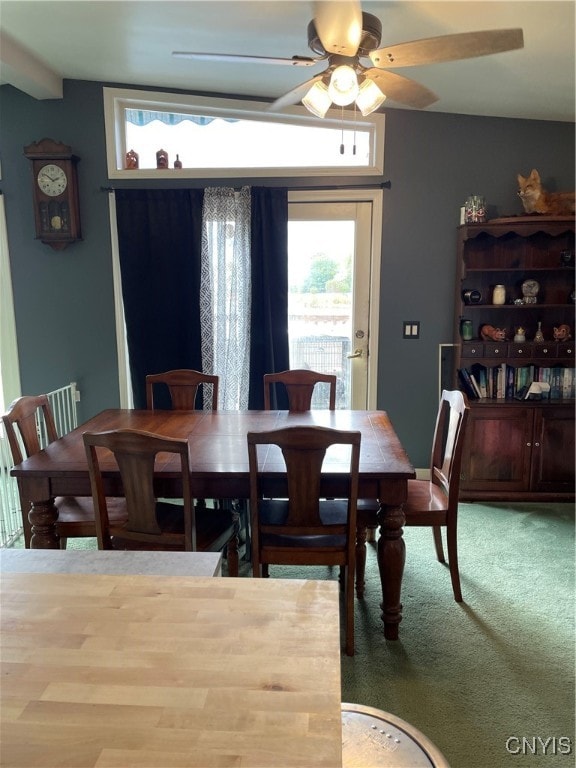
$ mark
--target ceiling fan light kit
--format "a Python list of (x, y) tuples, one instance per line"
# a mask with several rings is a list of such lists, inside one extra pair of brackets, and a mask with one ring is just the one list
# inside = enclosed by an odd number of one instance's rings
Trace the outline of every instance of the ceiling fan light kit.
[(324, 118), (332, 103), (328, 88), (320, 79), (313, 85), (302, 99), (302, 103), (315, 117)]
[(354, 102), (358, 94), (359, 90), (358, 82), (356, 73), (352, 67), (348, 65), (340, 65), (333, 70), (331, 77), (328, 92), (333, 103), (339, 106), (346, 106)]
[(356, 105), (364, 117), (372, 113), (382, 105), (386, 99), (386, 95), (382, 92), (376, 83), (370, 79), (366, 78), (360, 86), (358, 95), (356, 99)]
[(387, 97), (373, 80), (365, 78), (359, 86), (356, 74), (350, 67), (346, 67), (351, 73), (354, 79), (350, 78), (347, 85), (345, 79), (339, 79), (335, 85), (334, 81), (336, 70), (333, 74), (332, 79), (328, 88), (322, 80), (316, 81), (302, 99), (302, 104), (316, 117), (323, 118), (333, 103), (339, 106), (347, 106), (355, 102), (362, 115), (367, 116), (380, 107)]
[[(214, 54), (174, 51), (174, 55), (200, 60), (222, 61), (226, 60), (312, 66), (327, 61), (329, 66), (322, 73), (299, 85), (270, 104), (269, 111), (278, 112), (290, 105), (300, 102), (315, 116), (324, 118), (329, 108), (328, 100), (342, 107), (355, 103), (364, 117), (379, 108), (387, 97), (398, 104), (421, 110), (439, 100), (437, 95), (424, 86), (390, 70), (395, 67), (419, 66), (442, 62), (447, 62), (500, 53), (523, 48), (523, 29), (501, 29), (451, 34), (381, 47), (382, 24), (378, 18), (362, 11), (359, 0), (323, 0), (314, 3), (314, 18), (308, 25), (308, 46), (319, 58), (296, 56), (289, 58), (269, 58), (250, 55)], [(371, 63), (366, 67), (362, 60)]]

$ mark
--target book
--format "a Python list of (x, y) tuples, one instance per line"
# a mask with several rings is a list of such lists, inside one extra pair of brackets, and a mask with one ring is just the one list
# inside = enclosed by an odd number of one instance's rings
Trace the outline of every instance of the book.
[(469, 372), (470, 379), (473, 386), (479, 399), (482, 398), (482, 393), (478, 382), (476, 378), (472, 372)]
[(458, 369), (458, 374), (463, 390), (469, 398), (474, 400), (479, 399), (476, 391), (471, 381), (468, 371), (465, 369)]
[(505, 371), (505, 396), (507, 399), (511, 399), (514, 397), (515, 385), (515, 369), (513, 366), (507, 365)]
[(506, 362), (494, 367), (495, 375), (495, 395), (497, 399), (505, 399), (506, 383)]
[(551, 369), (550, 367), (540, 367), (538, 381), (550, 383)]
[(561, 395), (562, 399), (569, 399), (572, 395), (574, 379), (574, 369), (567, 367), (562, 370), (561, 385)]
[(471, 374), (473, 375), (479, 386), (482, 398), (488, 398), (487, 375), (487, 370), (485, 366), (478, 363), (474, 363), (470, 369)]
[(562, 399), (562, 373), (563, 367), (556, 366), (551, 369), (550, 384), (550, 399)]

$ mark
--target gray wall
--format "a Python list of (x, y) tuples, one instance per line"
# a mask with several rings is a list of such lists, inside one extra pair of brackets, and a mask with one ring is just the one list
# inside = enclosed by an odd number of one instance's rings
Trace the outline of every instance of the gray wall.
[[(438, 344), (452, 341), (456, 229), (461, 205), (469, 194), (483, 194), (488, 201), (490, 217), (522, 213), (516, 193), (516, 175), (537, 167), (549, 189), (574, 189), (574, 124), (461, 116), (388, 109), (386, 113), (385, 176), (392, 188), (385, 190), (382, 256), (378, 406), (388, 411), (415, 467), (427, 467), (430, 439), (437, 406)], [(0, 187), (5, 197), (23, 393), (45, 392), (70, 380), (76, 380), (82, 393), (79, 416), (84, 419), (104, 408), (119, 405), (107, 194), (100, 188), (109, 186), (106, 168), (102, 84), (66, 80), (63, 100), (37, 101), (8, 86), (0, 86), (0, 157), (3, 172)], [(79, 169), (83, 240), (58, 253), (34, 239), (30, 162), (23, 156), (23, 147), (46, 136), (70, 145), (81, 158)], [(420, 340), (402, 340), (402, 320), (420, 320)], [(146, 182), (146, 186), (165, 186), (165, 182)], [(171, 186), (193, 185), (188, 180)], [(322, 178), (305, 184), (326, 183)]]

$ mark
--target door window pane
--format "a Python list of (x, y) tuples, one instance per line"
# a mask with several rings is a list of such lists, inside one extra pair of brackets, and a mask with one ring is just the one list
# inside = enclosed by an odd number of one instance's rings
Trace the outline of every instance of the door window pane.
[[(350, 408), (350, 358), (352, 323), (353, 270), (355, 231), (355, 221), (300, 221), (290, 220), (288, 240), (289, 252), (289, 321), (290, 367), (309, 369), (337, 376), (336, 408)], [(328, 385), (317, 385), (314, 391), (312, 406), (316, 408), (327, 408), (329, 400)]]

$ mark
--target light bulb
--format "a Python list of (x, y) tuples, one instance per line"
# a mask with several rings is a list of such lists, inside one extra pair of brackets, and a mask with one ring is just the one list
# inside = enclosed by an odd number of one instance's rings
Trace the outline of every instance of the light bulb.
[(332, 102), (327, 86), (320, 80), (312, 86), (302, 100), (302, 104), (313, 114), (318, 117), (323, 118), (330, 107)]
[(352, 67), (348, 65), (340, 65), (333, 71), (328, 89), (328, 92), (332, 101), (339, 106), (345, 106), (354, 102), (359, 92), (359, 88), (356, 73)]
[(375, 82), (366, 78), (360, 86), (358, 95), (356, 99), (356, 104), (362, 115), (366, 116), (374, 111), (385, 101), (386, 97)]

